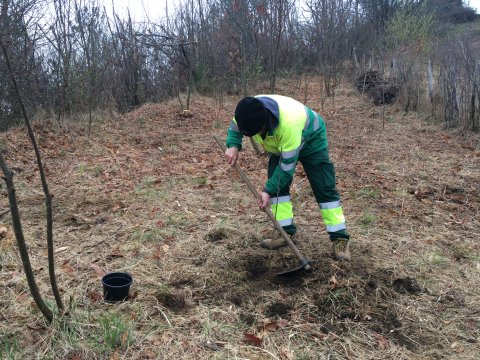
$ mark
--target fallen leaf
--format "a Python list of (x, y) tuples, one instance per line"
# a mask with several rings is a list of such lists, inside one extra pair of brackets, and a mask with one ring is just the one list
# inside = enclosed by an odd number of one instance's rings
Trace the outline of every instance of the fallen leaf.
[(290, 360), (291, 360), (295, 359), (294, 355), (287, 349), (283, 348), (280, 351), (280, 355), (281, 359)]
[(69, 264), (68, 260), (66, 260), (61, 266), (62, 270), (67, 273), (71, 273), (75, 272), (74, 268)]
[(162, 257), (162, 252), (158, 247), (154, 252), (152, 257), (156, 259), (161, 259)]
[(264, 328), (269, 331), (274, 332), (278, 330), (279, 328), (279, 326), (277, 322), (269, 322), (271, 323), (267, 323)]
[(377, 342), (377, 349), (382, 350), (384, 350), (388, 348), (389, 347), (389, 343), (387, 339), (383, 336), (375, 333), (375, 334), (372, 335), (376, 338)]
[(169, 251), (169, 245), (166, 245), (166, 244), (162, 246), (163, 251), (166, 253)]
[(121, 339), (121, 344), (122, 346), (126, 346), (128, 341), (128, 331), (126, 331), (122, 334)]
[(156, 223), (156, 225), (158, 228), (162, 228), (166, 227), (166, 223), (164, 221), (160, 220), (159, 219)]
[[(63, 251), (69, 248), (68, 246), (62, 246), (64, 247), (60, 247), (55, 250), (55, 253), (58, 253)], [(1, 233), (1, 228), (0, 231)]]
[(119, 358), (118, 350), (116, 349), (110, 358), (110, 360), (118, 360)]
[(118, 199), (115, 203), (115, 207), (122, 208), (126, 208), (127, 206), (123, 201), (119, 200)]
[(333, 289), (334, 287), (335, 289), (338, 283), (337, 279), (336, 278), (334, 274), (329, 280), (329, 283), (332, 284)]
[(93, 301), (101, 301), (103, 297), (98, 291), (90, 291), (87, 293), (87, 297), (91, 299)]
[(129, 295), (128, 299), (131, 300), (135, 300), (133, 299), (137, 298), (138, 294), (138, 291), (134, 291), (133, 293)]
[(157, 356), (153, 351), (143, 350), (138, 355), (140, 360), (141, 359), (153, 359), (157, 358)]
[(280, 319), (277, 323), (278, 327), (281, 329), (282, 329), (288, 326), (289, 324), (289, 322), (288, 321), (284, 319)]
[(97, 277), (102, 277), (106, 274), (105, 271), (104, 271), (97, 265), (92, 263), (91, 266), (93, 269)]
[(249, 342), (253, 344), (254, 346), (261, 347), (262, 343), (262, 339), (261, 339), (254, 335), (246, 332), (244, 333), (245, 341), (248, 342)]
[(29, 293), (24, 293), (20, 294), (20, 295), (16, 297), (16, 301), (19, 302), (23, 301), (24, 300), (28, 297)]
[(468, 319), (467, 321), (466, 319), (466, 327), (470, 332), (474, 332), (478, 330), (478, 322), (476, 320), (472, 319)]

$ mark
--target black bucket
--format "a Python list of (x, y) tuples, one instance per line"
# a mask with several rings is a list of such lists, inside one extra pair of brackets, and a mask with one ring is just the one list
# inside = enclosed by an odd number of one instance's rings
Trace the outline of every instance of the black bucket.
[(133, 280), (131, 275), (127, 273), (118, 272), (115, 272), (104, 275), (102, 279), (103, 288), (104, 292), (104, 300), (108, 302), (116, 302), (123, 301), (128, 298), (129, 290)]

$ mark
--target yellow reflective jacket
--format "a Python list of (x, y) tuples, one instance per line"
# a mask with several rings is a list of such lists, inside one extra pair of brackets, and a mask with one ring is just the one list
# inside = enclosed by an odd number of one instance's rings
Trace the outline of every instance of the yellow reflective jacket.
[[(323, 150), (328, 146), (327, 142), (325, 124), (322, 118), (312, 110), (301, 103), (289, 97), (278, 95), (260, 95), (256, 96), (273, 115), (277, 121), (268, 131), (264, 139), (258, 134), (253, 136), (253, 140), (264, 148), (268, 153), (280, 156), (280, 161), (272, 176), (268, 180), (263, 190), (271, 195), (275, 195), (280, 188), (291, 182), (297, 162), (302, 150), (306, 144), (312, 144), (316, 150)], [(230, 124), (228, 131), (226, 143), (227, 147), (236, 147), (241, 150), (242, 146), (243, 135), (239, 131), (235, 118), (233, 118)]]

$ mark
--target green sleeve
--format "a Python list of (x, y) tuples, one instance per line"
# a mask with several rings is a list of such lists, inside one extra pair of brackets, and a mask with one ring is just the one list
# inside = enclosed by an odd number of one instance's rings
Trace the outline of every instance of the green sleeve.
[(235, 118), (233, 118), (228, 129), (227, 133), (226, 146), (227, 148), (236, 147), (240, 150), (242, 149), (242, 143), (243, 137), (242, 133), (239, 132), (236, 122)]

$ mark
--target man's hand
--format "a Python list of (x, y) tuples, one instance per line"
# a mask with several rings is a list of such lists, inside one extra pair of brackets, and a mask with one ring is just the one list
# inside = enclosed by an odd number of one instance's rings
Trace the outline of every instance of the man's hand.
[(239, 151), (237, 147), (230, 147), (225, 151), (225, 155), (227, 160), (227, 163), (231, 166), (235, 166), (237, 159), (238, 161)]
[(260, 195), (261, 199), (257, 199), (257, 204), (261, 210), (265, 210), (265, 209), (270, 203), (270, 196), (269, 194), (265, 192), (261, 192)]

